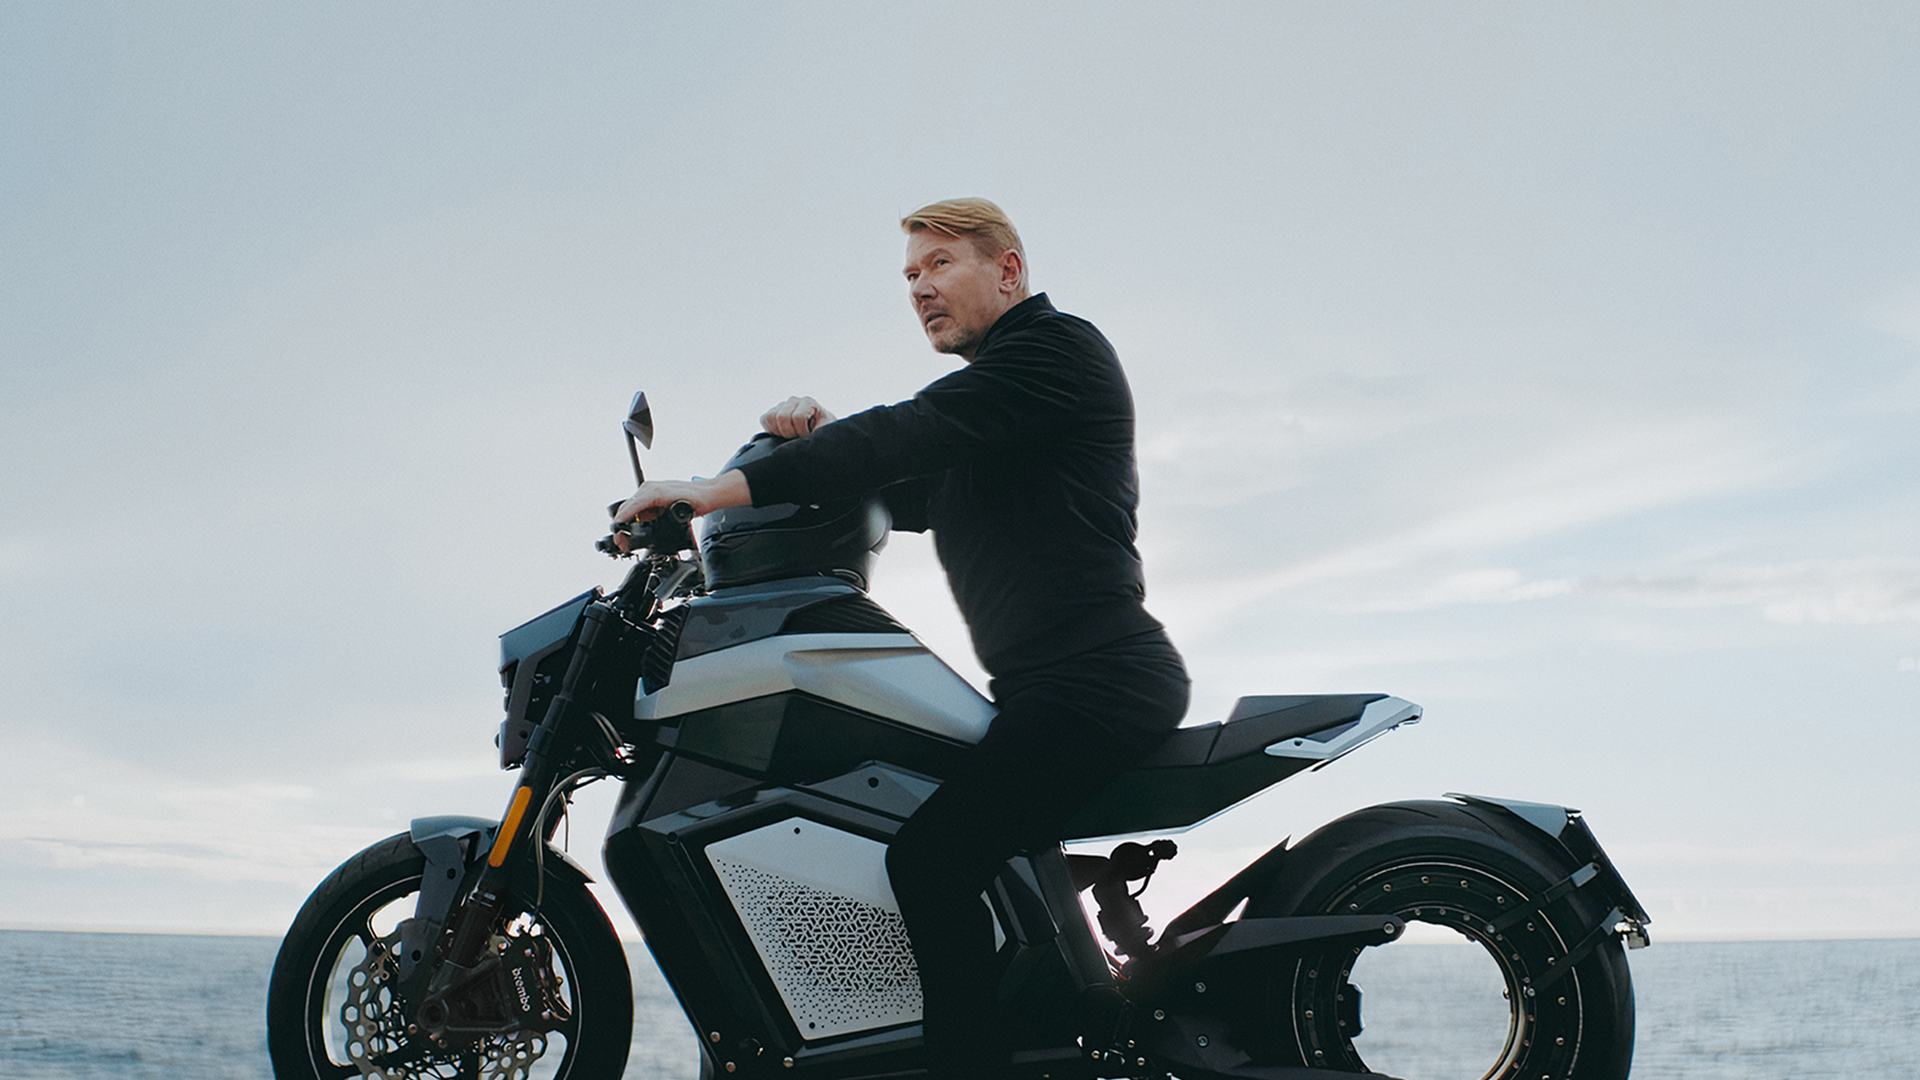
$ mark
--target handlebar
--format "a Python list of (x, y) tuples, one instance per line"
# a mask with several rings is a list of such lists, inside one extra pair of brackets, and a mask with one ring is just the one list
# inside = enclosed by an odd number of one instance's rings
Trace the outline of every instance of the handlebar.
[[(691, 534), (687, 526), (697, 514), (692, 504), (684, 500), (677, 500), (669, 504), (657, 517), (644, 521), (637, 521), (614, 527), (613, 533), (596, 542), (595, 549), (617, 558), (643, 549), (673, 551), (683, 550), (693, 546)], [(628, 540), (628, 550), (622, 553), (613, 536), (624, 534)]]
[(697, 514), (693, 505), (685, 500), (675, 500), (666, 507), (658, 517), (652, 520), (658, 521), (664, 519), (673, 523), (683, 525), (689, 523)]

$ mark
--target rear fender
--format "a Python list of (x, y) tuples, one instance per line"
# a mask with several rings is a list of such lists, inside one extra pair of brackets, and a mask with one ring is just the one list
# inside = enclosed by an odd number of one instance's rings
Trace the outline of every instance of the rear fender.
[(1591, 887), (1620, 913), (1620, 932), (1630, 948), (1644, 947), (1650, 942), (1644, 927), (1652, 921), (1600, 845), (1578, 810), (1562, 806), (1449, 792), (1447, 797), (1469, 806), (1490, 809), (1524, 825), (1537, 839), (1543, 837), (1565, 854), (1576, 869), (1565, 884), (1568, 890)]

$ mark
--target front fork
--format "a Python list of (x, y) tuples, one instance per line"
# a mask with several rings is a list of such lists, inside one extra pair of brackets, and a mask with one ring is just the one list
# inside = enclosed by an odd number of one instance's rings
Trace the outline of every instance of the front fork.
[[(519, 780), (477, 876), (456, 904), (444, 947), (426, 959), (412, 981), (412, 1023), (431, 1039), (445, 1046), (496, 1032), (552, 1027), (565, 1020), (564, 1007), (547, 995), (525, 993), (525, 972), (512, 969), (536, 966), (538, 944), (522, 944), (518, 949), (529, 956), (497, 955), (494, 948), (496, 930), (517, 877), (531, 864), (524, 853), (547, 839), (540, 831), (547, 803), (561, 781), (566, 750), (584, 746), (608, 766), (616, 766), (611, 735), (585, 741), (561, 737), (576, 726), (574, 696), (607, 629), (621, 618), (614, 604), (601, 599), (586, 606), (576, 645), (560, 687), (529, 741)], [(496, 983), (517, 991), (504, 996), (493, 989)]]

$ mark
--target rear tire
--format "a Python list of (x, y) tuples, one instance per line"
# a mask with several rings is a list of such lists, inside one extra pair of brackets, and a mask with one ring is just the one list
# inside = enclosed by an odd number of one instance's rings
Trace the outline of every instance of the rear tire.
[[(1554, 968), (1608, 913), (1606, 901), (1581, 888), (1501, 932), (1488, 932), (1489, 923), (1530, 904), (1576, 869), (1544, 836), (1494, 810), (1426, 800), (1371, 807), (1334, 821), (1292, 848), (1278, 887), (1248, 904), (1247, 917), (1377, 913), (1449, 928), (1486, 951), (1497, 969), (1508, 1022), (1503, 1046), (1467, 1074), (1493, 1080), (1625, 1080), (1631, 1061), (1635, 1022), (1631, 982), (1620, 940), (1610, 936), (1559, 979), (1545, 983)], [(1313, 954), (1261, 974), (1261, 986), (1248, 988), (1258, 1004), (1242, 1036), (1271, 1060), (1366, 1072), (1361, 1050), (1383, 1044), (1378, 1035), (1357, 1049), (1354, 1041), (1363, 1031), (1359, 992), (1349, 981), (1361, 948)]]
[(631, 1040), (632, 990), (623, 949), (600, 907), (580, 881), (549, 868), (540, 904), (515, 894), (499, 927), (546, 938), (552, 948), (552, 964), (572, 1018), (559, 1029), (517, 1041), (495, 1036), (482, 1045), (495, 1053), (490, 1062), (481, 1053), (445, 1054), (409, 1037), (400, 1024), (374, 1015), (373, 1003), (390, 1003), (394, 992), (367, 958), (398, 920), (412, 916), (426, 859), (403, 833), (364, 850), (331, 874), (308, 899), (285, 937), (270, 979), (267, 1012), (269, 1048), (277, 1080), (343, 1080), (365, 1074), (347, 1048), (353, 1039), (342, 1009), (351, 984), (375, 983), (366, 1010), (346, 1009), (352, 1019), (394, 1041), (398, 1058), (415, 1057), (385, 1070), (395, 1080), (434, 1077), (473, 1076), (553, 1080), (598, 1080), (622, 1074)]

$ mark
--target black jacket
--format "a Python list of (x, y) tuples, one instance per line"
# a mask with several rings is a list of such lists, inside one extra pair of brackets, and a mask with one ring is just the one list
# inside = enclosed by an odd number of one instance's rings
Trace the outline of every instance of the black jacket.
[(742, 467), (756, 505), (812, 502), (875, 491), (884, 495), (898, 529), (934, 532), (936, 549), (983, 666), (995, 676), (1031, 669), (1160, 626), (1143, 608), (1144, 583), (1135, 542), (1137, 495), (1132, 398), (1112, 346), (1089, 322), (1057, 311), (1042, 293), (1015, 305), (990, 327), (971, 363), (931, 384), (905, 403), (877, 407), (838, 421)]

